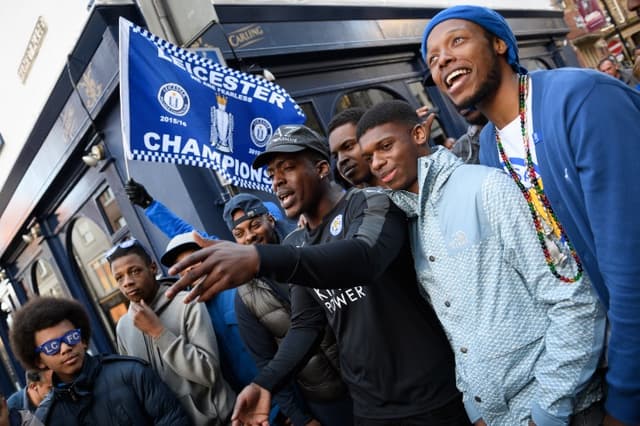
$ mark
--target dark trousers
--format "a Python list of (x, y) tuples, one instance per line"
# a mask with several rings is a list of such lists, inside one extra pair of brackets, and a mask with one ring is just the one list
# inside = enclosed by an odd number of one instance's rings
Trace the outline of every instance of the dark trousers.
[(587, 408), (573, 415), (570, 422), (570, 426), (601, 426), (605, 415), (604, 406), (604, 401), (600, 401), (593, 404)]
[(320, 422), (324, 426), (353, 426), (354, 422), (353, 417), (353, 404), (349, 395), (345, 395), (344, 397), (328, 402), (322, 402), (307, 400), (306, 402), (310, 412), (314, 418)]
[(465, 410), (461, 395), (443, 406), (422, 414), (407, 417), (392, 419), (374, 419), (359, 417), (355, 417), (355, 425), (358, 426), (470, 426), (471, 424)]

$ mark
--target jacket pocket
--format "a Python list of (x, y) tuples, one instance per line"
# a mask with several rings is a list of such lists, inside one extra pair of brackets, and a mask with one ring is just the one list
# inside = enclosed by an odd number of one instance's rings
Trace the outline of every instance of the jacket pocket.
[(509, 411), (509, 404), (512, 399), (527, 388), (535, 379), (534, 370), (537, 361), (544, 350), (544, 337), (539, 337), (515, 348), (511, 348), (501, 353), (492, 352), (484, 353), (480, 352), (476, 358), (466, 363), (466, 374), (471, 392), (470, 397), (479, 409), (494, 414), (500, 414)]

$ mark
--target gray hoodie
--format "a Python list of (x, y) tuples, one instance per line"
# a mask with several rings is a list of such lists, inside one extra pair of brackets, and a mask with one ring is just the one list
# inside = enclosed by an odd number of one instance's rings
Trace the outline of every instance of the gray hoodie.
[(180, 292), (171, 301), (164, 295), (172, 282), (168, 280), (159, 280), (159, 288), (153, 300), (149, 305), (159, 317), (166, 330), (155, 339), (141, 332), (133, 323), (133, 316), (130, 309), (117, 323), (117, 335), (118, 351), (122, 354), (139, 357), (149, 362), (162, 379), (176, 395), (191, 418), (196, 425), (219, 425), (228, 423), (235, 397), (234, 393), (221, 374), (218, 349), (215, 334), (205, 305), (201, 303), (182, 303), (187, 292)]

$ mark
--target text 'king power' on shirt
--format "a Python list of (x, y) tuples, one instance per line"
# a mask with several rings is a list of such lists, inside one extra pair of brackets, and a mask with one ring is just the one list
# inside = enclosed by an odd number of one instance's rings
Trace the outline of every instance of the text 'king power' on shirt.
[[(409, 248), (406, 217), (383, 192), (372, 189), (360, 190), (354, 189), (342, 198), (318, 228), (311, 231), (297, 229), (283, 243), (306, 248), (298, 259), (291, 255), (295, 271), (291, 279), (317, 288), (294, 287), (292, 293), (293, 303), (314, 303), (300, 298), (312, 299), (322, 307), (338, 341), (342, 374), (350, 389), (354, 402), (354, 415), (369, 418), (400, 418), (423, 413), (446, 404), (459, 394), (455, 386), (453, 356), (441, 326), (432, 309), (419, 293), (411, 253)], [(361, 253), (363, 242), (374, 249)], [(381, 271), (380, 265), (389, 265)]]

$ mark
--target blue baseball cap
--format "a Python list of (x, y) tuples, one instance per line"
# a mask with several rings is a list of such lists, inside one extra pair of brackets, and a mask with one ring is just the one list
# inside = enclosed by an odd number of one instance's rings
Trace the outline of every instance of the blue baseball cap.
[[(241, 193), (234, 196), (226, 203), (223, 212), (223, 217), (230, 231), (234, 229), (239, 224), (243, 222), (265, 214), (271, 214), (261, 199), (253, 195), (245, 193)], [(233, 213), (238, 210), (244, 211), (244, 215), (236, 220), (233, 220)]]

